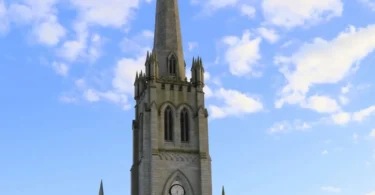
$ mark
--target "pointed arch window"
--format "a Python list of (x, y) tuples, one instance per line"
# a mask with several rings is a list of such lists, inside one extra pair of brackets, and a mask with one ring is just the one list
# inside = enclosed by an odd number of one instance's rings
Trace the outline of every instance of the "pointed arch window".
[(168, 106), (165, 111), (164, 114), (164, 137), (165, 141), (173, 141), (173, 114), (172, 109)]
[(169, 70), (168, 70), (170, 75), (176, 75), (176, 72), (177, 60), (175, 56), (176, 55), (172, 55), (169, 59)]
[(180, 121), (181, 137), (181, 142), (189, 142), (189, 116), (188, 112), (186, 108), (184, 108), (181, 112), (180, 117)]

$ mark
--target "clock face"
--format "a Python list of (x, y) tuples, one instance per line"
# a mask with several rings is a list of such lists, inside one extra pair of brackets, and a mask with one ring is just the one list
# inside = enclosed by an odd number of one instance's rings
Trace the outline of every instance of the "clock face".
[(170, 189), (170, 194), (173, 195), (185, 195), (185, 191), (183, 187), (182, 186), (178, 184), (174, 184)]

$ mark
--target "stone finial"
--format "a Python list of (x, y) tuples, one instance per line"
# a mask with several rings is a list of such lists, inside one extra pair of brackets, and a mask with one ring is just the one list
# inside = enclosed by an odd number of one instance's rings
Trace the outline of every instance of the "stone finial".
[(225, 190), (223, 185), (222, 190), (222, 195), (225, 195)]

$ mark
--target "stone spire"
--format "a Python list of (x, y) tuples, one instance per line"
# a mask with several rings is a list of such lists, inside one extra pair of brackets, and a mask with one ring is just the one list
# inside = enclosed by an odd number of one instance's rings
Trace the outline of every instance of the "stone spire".
[(176, 62), (176, 66), (175, 75), (181, 80), (185, 80), (185, 64), (184, 60), (180, 22), (178, 6), (178, 0), (157, 0), (156, 13), (156, 17), (154, 39), (154, 47), (153, 49), (156, 54), (159, 66), (159, 76), (162, 77), (170, 75), (169, 70), (170, 58), (175, 54)]
[(222, 195), (225, 195), (224, 185), (222, 188)]
[(99, 192), (99, 195), (104, 195), (103, 184), (102, 180), (101, 180)]

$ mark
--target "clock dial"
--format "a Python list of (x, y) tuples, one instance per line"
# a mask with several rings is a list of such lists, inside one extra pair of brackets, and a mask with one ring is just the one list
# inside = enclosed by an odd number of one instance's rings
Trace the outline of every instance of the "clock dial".
[(177, 184), (173, 185), (170, 189), (170, 194), (173, 195), (185, 195), (185, 191), (183, 187), (181, 185)]

